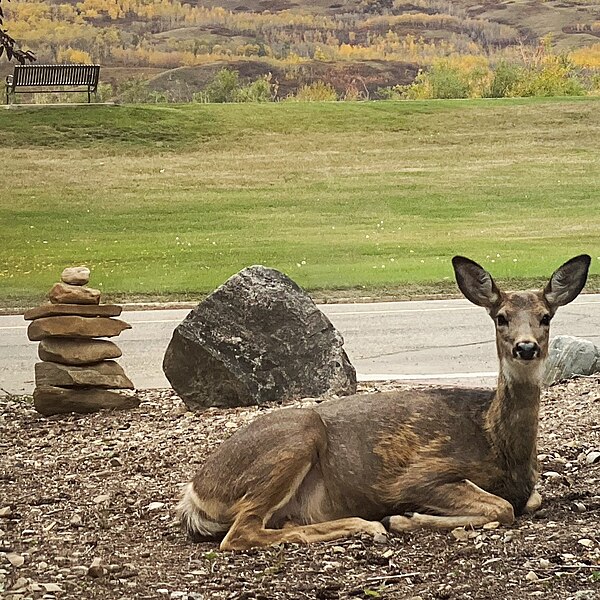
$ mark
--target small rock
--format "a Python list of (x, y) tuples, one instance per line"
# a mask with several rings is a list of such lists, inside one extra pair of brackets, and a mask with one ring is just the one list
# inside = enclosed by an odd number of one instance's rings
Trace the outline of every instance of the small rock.
[(14, 591), (26, 588), (29, 582), (28, 578), (20, 577), (15, 582), (13, 586), (11, 587), (11, 591), (15, 592)]
[(88, 567), (87, 575), (93, 578), (97, 578), (101, 577), (106, 574), (106, 570), (101, 564), (101, 559), (95, 558), (89, 568)]
[(545, 569), (549, 568), (551, 563), (550, 562), (549, 560), (542, 558), (539, 561), (539, 563), (540, 567)]
[(600, 460), (600, 452), (596, 451), (592, 452), (587, 455), (585, 460), (588, 465), (594, 464)]
[(386, 535), (381, 533), (376, 533), (373, 537), (373, 539), (374, 543), (381, 544), (385, 544), (389, 541)]
[(465, 541), (469, 539), (469, 532), (466, 531), (464, 527), (459, 527), (457, 528), (456, 528), (451, 531), (451, 535), (457, 540), (461, 541)]
[(112, 457), (109, 462), (110, 466), (115, 467), (123, 466), (121, 465), (123, 464), (122, 461), (117, 457)]
[(5, 554), (5, 555), (7, 559), (11, 564), (13, 567), (17, 568), (21, 567), (24, 563), (25, 561), (24, 557), (17, 553), (13, 552), (9, 552)]
[(547, 471), (542, 474), (542, 477), (549, 478), (547, 479), (552, 479), (561, 477), (560, 473), (553, 471)]
[(576, 511), (580, 513), (586, 512), (587, 508), (585, 504), (581, 502), (576, 501), (574, 504)]
[(165, 506), (165, 502), (161, 502), (155, 501), (156, 502), (152, 502), (147, 506), (147, 510), (150, 512), (156, 511), (161, 509)]
[(103, 503), (109, 501), (110, 499), (110, 495), (106, 494), (102, 494), (97, 496), (93, 498), (93, 502), (97, 504)]
[(5, 517), (3, 518), (10, 517), (12, 513), (12, 510), (10, 506), (7, 506), (0, 508), (0, 518)]
[(73, 514), (70, 520), (70, 524), (75, 527), (79, 527), (82, 526), (82, 518), (80, 514), (76, 513), (74, 514)]
[(594, 541), (590, 539), (586, 538), (581, 538), (583, 539), (578, 540), (578, 544), (579, 544), (587, 548), (590, 548), (594, 546)]
[(383, 557), (388, 559), (392, 557), (394, 555), (394, 551), (390, 549), (389, 549), (383, 553)]
[(496, 529), (500, 526), (500, 522), (496, 521), (492, 521), (483, 525), (483, 529), (487, 530), (491, 530)]
[(71, 568), (71, 572), (76, 575), (79, 576), (86, 576), (88, 573), (88, 569), (89, 568), (84, 565), (78, 565)]
[(77, 267), (69, 267), (64, 269), (61, 275), (61, 281), (68, 284), (80, 286), (88, 283), (90, 278), (90, 269), (85, 266), (79, 266)]
[(532, 582), (538, 581), (540, 579), (534, 571), (529, 571), (526, 576), (526, 580)]
[(40, 585), (44, 587), (46, 591), (51, 593), (56, 592), (63, 592), (62, 588), (58, 585), (54, 583), (41, 583)]
[(54, 285), (48, 294), (48, 298), (52, 304), (70, 304), (93, 305), (99, 305), (101, 294), (100, 290), (95, 289), (82, 286), (71, 285), (63, 282), (59, 282)]
[(333, 546), (332, 548), (332, 552), (337, 553), (346, 553), (346, 549), (344, 547), (337, 545), (339, 546)]

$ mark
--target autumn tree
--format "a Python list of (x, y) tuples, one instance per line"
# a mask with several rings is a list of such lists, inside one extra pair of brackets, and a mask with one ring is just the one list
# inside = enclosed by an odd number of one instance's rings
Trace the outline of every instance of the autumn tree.
[(35, 61), (35, 55), (30, 51), (24, 51), (16, 47), (16, 41), (8, 34), (3, 25), (4, 16), (2, 6), (1, 4), (2, 0), (0, 0), (0, 58), (5, 54), (9, 62), (13, 57), (22, 64), (28, 61)]

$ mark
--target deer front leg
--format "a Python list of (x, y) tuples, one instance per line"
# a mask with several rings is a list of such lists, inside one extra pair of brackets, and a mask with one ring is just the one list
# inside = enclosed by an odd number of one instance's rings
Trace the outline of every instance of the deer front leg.
[(503, 524), (511, 524), (515, 519), (512, 505), (507, 501), (480, 488), (469, 480), (465, 480), (455, 484), (445, 484), (432, 491), (422, 508), (439, 514), (434, 515), (415, 512), (407, 516), (397, 515), (385, 518), (383, 522), (391, 532), (397, 532), (410, 530), (422, 527), (439, 528), (453, 528), (463, 526), (478, 527), (490, 522), (497, 521)]

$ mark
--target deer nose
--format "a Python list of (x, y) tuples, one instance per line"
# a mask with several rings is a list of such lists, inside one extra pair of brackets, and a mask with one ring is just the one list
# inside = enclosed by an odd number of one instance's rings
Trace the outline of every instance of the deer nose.
[(538, 344), (534, 342), (518, 342), (513, 349), (513, 357), (525, 360), (531, 360), (537, 357), (540, 349)]

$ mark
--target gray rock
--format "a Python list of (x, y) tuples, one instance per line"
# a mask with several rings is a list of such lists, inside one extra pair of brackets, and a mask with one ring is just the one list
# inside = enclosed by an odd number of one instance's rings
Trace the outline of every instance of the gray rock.
[(163, 369), (172, 386), (191, 410), (198, 410), (212, 406), (226, 407), (240, 406), (329, 394), (347, 395), (356, 391), (356, 373), (343, 349), (343, 338), (308, 295), (294, 282), (279, 271), (261, 266), (251, 266), (233, 276), (195, 308), (176, 329), (164, 356)]
[(61, 281), (68, 284), (73, 285), (85, 285), (89, 282), (90, 276), (90, 269), (85, 266), (80, 266), (76, 267), (69, 267), (64, 269), (61, 275)]
[(546, 385), (577, 375), (590, 375), (600, 371), (600, 349), (591, 342), (587, 340), (570, 336), (557, 336), (550, 341), (549, 354), (544, 373), (543, 380)]

